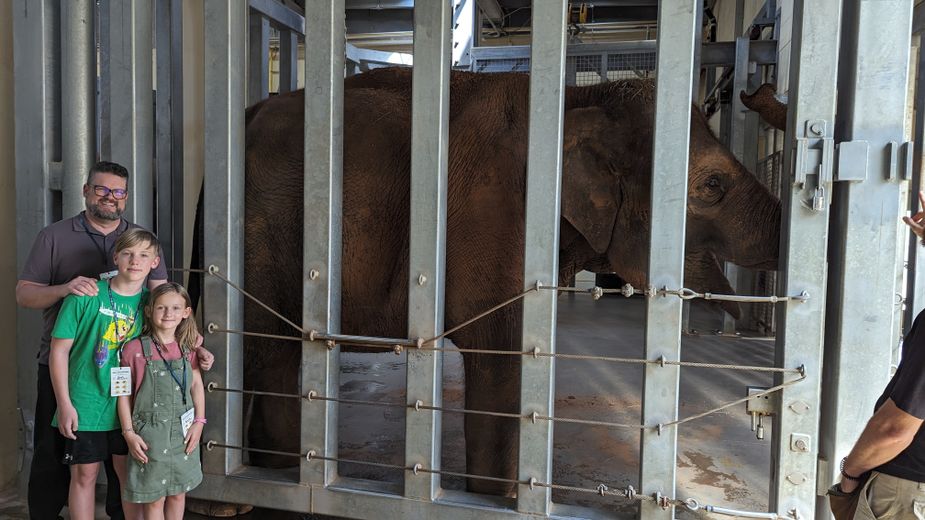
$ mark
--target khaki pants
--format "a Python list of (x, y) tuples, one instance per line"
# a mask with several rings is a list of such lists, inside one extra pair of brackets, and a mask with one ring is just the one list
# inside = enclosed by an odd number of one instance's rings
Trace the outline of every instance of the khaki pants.
[(916, 482), (877, 472), (873, 472), (860, 495), (854, 520), (925, 520), (925, 483)]

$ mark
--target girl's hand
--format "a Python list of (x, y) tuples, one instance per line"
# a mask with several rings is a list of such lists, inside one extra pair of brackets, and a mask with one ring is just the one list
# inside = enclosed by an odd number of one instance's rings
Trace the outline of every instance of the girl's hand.
[(63, 406), (59, 407), (57, 414), (58, 423), (58, 428), (61, 435), (69, 439), (76, 440), (76, 435), (75, 433), (78, 429), (78, 415), (76, 410), (72, 404), (68, 403)]
[(187, 455), (191, 454), (199, 443), (201, 438), (203, 428), (203, 424), (195, 421), (190, 427), (187, 433), (185, 440), (186, 447), (185, 452)]
[(925, 192), (919, 191), (920, 211), (911, 217), (903, 217), (903, 221), (907, 224), (920, 240), (925, 239)]
[(148, 460), (145, 452), (147, 451), (148, 447), (143, 438), (138, 434), (134, 432), (125, 433), (125, 439), (128, 445), (130, 454), (134, 459), (143, 464), (147, 464)]
[(208, 371), (212, 368), (215, 358), (213, 354), (202, 346), (200, 346), (194, 351), (198, 361), (200, 369), (204, 371)]

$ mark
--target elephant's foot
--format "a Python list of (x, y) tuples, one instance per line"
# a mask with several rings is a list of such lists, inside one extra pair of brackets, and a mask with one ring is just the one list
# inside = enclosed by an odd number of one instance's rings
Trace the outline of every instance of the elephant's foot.
[(186, 502), (186, 510), (189, 512), (209, 517), (218, 518), (227, 518), (248, 513), (253, 510), (253, 506), (244, 504), (239, 504), (223, 503), (187, 497)]
[(517, 488), (515, 484), (491, 481), (480, 479), (467, 479), (467, 491), (474, 493), (498, 496), (510, 497), (511, 498), (516, 497)]

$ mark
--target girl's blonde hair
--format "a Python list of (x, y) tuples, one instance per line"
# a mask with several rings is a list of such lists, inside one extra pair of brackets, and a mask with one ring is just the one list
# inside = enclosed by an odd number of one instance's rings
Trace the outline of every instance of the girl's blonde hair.
[[(192, 307), (191, 299), (186, 289), (180, 284), (173, 282), (168, 282), (158, 286), (150, 292), (145, 308), (145, 320), (143, 330), (144, 335), (153, 336), (154, 332), (151, 326), (150, 321), (154, 306), (159, 298), (169, 293), (179, 294), (184, 299), (186, 307)], [(175, 333), (175, 338), (183, 352), (188, 352), (195, 348), (199, 334), (195, 319), (191, 312), (190, 316), (182, 320), (178, 326)]]

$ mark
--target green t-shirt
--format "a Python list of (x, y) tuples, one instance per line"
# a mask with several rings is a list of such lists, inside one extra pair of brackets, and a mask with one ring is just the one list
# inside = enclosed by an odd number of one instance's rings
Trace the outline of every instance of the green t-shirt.
[[(68, 373), (70, 399), (78, 414), (78, 431), (107, 431), (119, 429), (117, 410), (117, 398), (110, 396), (110, 369), (119, 366), (118, 352), (122, 345), (140, 334), (143, 324), (143, 307), (147, 293), (147, 288), (132, 296), (124, 296), (109, 290), (108, 281), (99, 281), (97, 296), (85, 296), (69, 295), (64, 299), (51, 335), (54, 338), (74, 340), (69, 354)], [(110, 302), (110, 293), (115, 309)], [(52, 425), (57, 426), (57, 417)]]

